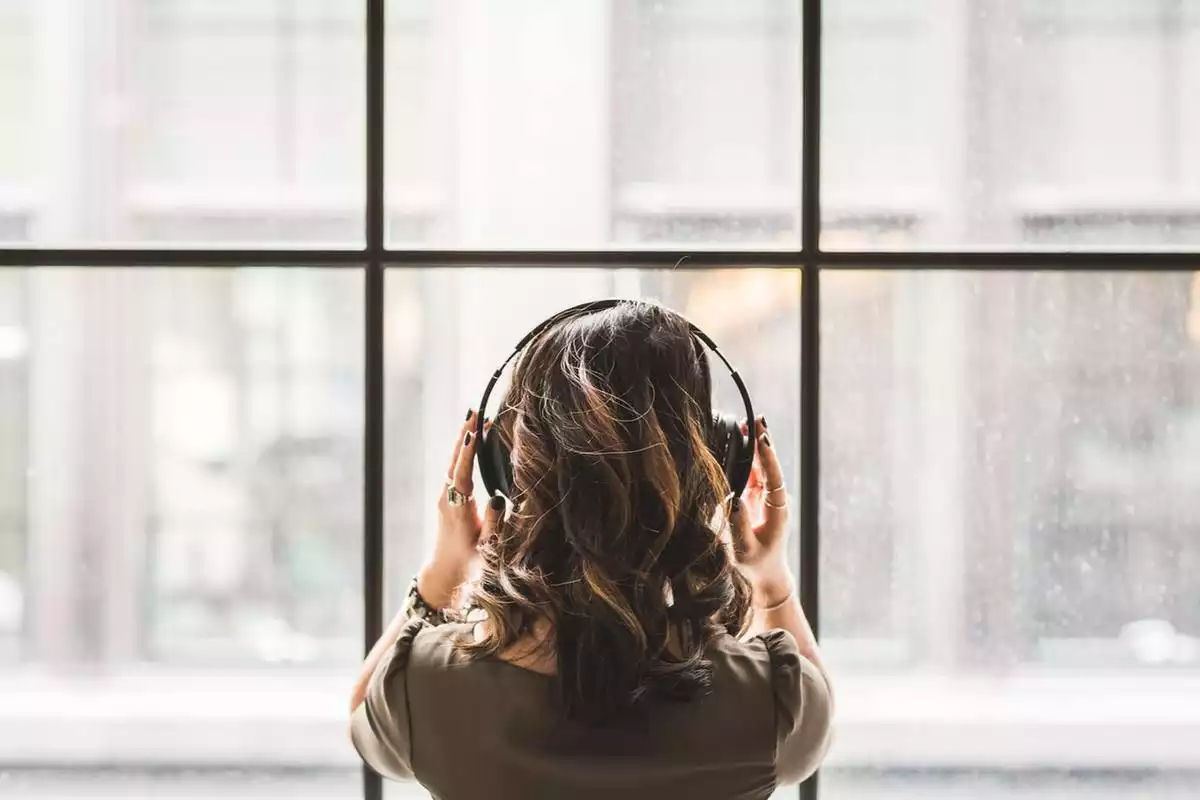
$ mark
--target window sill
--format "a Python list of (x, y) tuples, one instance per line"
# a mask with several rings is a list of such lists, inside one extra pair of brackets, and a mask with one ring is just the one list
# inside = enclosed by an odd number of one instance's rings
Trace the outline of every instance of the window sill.
[[(925, 675), (848, 675), (837, 679), (838, 731), (828, 764), (839, 767), (989, 769), (1120, 769), (1195, 768), (1200, 729), (1200, 674), (1124, 673), (1102, 675), (1032, 674), (973, 678)], [(344, 766), (356, 763), (346, 735), (349, 674), (290, 675), (263, 672), (215, 675), (155, 674), (92, 678), (8, 675), (0, 687), (0, 749), (5, 762), (28, 764), (185, 765)]]

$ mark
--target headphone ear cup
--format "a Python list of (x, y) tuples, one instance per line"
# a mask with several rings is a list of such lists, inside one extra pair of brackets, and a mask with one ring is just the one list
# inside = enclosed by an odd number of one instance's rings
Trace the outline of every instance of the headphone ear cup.
[(493, 425), (489, 428), (485, 428), (477, 453), (481, 478), (489, 494), (499, 494), (511, 499), (513, 492), (513, 471), (510, 452), (497, 426)]
[(712, 446), (713, 454), (721, 465), (734, 496), (740, 496), (747, 486), (753, 462), (754, 450), (753, 440), (749, 436), (742, 433), (740, 423), (735, 416), (716, 412), (713, 419), (713, 431)]

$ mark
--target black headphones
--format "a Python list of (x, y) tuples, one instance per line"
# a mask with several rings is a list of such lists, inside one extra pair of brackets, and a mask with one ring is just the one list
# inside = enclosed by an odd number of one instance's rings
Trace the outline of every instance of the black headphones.
[[(486, 386), (478, 407), (476, 432), (477, 456), (481, 478), (489, 496), (502, 495), (512, 500), (514, 492), (511, 454), (496, 425), (485, 430), (485, 414), (489, 398), (505, 367), (532, 340), (549, 326), (567, 318), (612, 308), (625, 301), (619, 298), (582, 303), (564, 310), (543, 321), (521, 339), (512, 352), (494, 373)], [(714, 412), (710, 444), (713, 455), (722, 466), (734, 497), (741, 496), (749, 480), (755, 451), (754, 435), (742, 434), (740, 423), (734, 415)], [(749, 431), (755, 420), (751, 399), (741, 378), (710, 337), (689, 321), (690, 334), (717, 356), (728, 370), (741, 396)]]

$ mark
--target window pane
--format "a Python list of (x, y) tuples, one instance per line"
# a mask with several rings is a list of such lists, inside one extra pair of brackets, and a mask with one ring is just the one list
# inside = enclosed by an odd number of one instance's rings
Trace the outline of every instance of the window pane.
[(843, 0), (825, 3), (822, 244), (829, 249), (902, 249), (915, 247), (1022, 246), (1200, 246), (1200, 113), (1194, 100), (1200, 88), (1200, 6), (1198, 0), (1099, 0), (1092, 2), (981, 0)]
[(301, 763), (326, 797), (357, 797), (360, 771), (346, 736), (347, 677), (361, 658), (362, 276), (358, 270), (266, 269), (234, 270), (7, 270), (0, 273), (0, 735), (5, 787), (34, 796), (261, 796), (258, 783), (290, 786)]
[(362, 242), (364, 146), (363, 3), (358, 1), (202, 3), (195, 0), (53, 0), (0, 0), (0, 100), (5, 110), (5, 125), (0, 128), (0, 240), (58, 246), (162, 242), (219, 245), (242, 243), (317, 243), (351, 245)]
[(24, 274), (14, 270), (1, 270), (0, 275), (0, 663), (11, 662), (19, 651), (25, 611), (24, 573), (25, 551), (24, 521), (27, 513), (25, 491), (28, 382), (28, 339), (24, 303)]
[(826, 272), (823, 296), (822, 613), (826, 647), (839, 682), (840, 733), (821, 789), (832, 798), (895, 797), (1066, 798), (1193, 797), (1200, 791), (1200, 707), (1192, 701), (1200, 684), (1200, 460), (1200, 274)]
[(33, 124), (35, 99), (30, 82), (25, 78), (34, 70), (34, 52), (32, 46), (32, 20), (33, 0), (0, 0), (0, 108), (4, 109), (4, 123), (0, 127), (0, 241), (19, 240), (25, 237), (29, 219), (33, 174), (28, 156), (34, 145), (37, 132)]
[[(520, 338), (545, 317), (577, 302), (611, 296), (651, 298), (678, 310), (711, 335), (744, 378), (758, 413), (769, 417), (773, 441), (779, 449), (789, 485), (795, 488), (798, 473), (799, 315), (799, 270), (747, 270), (659, 271), (564, 269), (431, 269), (426, 271), (394, 270), (388, 273), (388, 367), (387, 498), (389, 607), (396, 608), (433, 541), (437, 495), (443, 488), (448, 460), (466, 408), (477, 406), (489, 377)], [(714, 389), (719, 407), (741, 415), (740, 400), (727, 372), (718, 365), (714, 367)]]
[(800, 76), (799, 4), (790, 0), (739, 2), (597, 0), (563, 3), (532, 0), (503, 4), (393, 0), (389, 4), (389, 215), (391, 241), (473, 248), (598, 248), (634, 245), (792, 247), (798, 240)]

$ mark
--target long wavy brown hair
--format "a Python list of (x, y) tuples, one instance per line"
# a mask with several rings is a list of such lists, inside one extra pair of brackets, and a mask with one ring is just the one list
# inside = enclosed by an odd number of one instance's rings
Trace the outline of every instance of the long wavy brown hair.
[(496, 655), (531, 637), (535, 623), (549, 622), (562, 708), (567, 717), (601, 723), (626, 715), (651, 697), (687, 701), (711, 686), (712, 666), (704, 653), (716, 636), (743, 633), (748, 620), (750, 591), (722, 540), (729, 484), (708, 445), (712, 434), (711, 379), (707, 356), (680, 315), (653, 303), (630, 301), (558, 321), (529, 344), (516, 363), (496, 421), (513, 451), (515, 496), (510, 514), (480, 546), (483, 568), (472, 599), (489, 617), (486, 637), (464, 646), (475, 657)]

